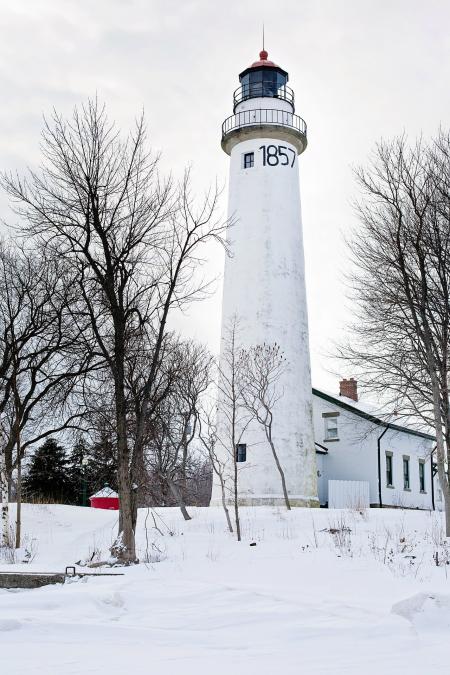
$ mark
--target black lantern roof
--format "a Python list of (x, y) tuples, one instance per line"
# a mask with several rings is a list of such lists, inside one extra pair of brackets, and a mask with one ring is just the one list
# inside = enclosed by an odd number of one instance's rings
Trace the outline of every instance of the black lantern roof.
[(252, 65), (240, 73), (239, 78), (241, 82), (244, 77), (252, 72), (256, 70), (268, 70), (275, 71), (285, 78), (285, 84), (288, 80), (288, 73), (272, 61), (268, 60), (268, 52), (263, 49), (259, 55), (259, 60), (254, 62)]

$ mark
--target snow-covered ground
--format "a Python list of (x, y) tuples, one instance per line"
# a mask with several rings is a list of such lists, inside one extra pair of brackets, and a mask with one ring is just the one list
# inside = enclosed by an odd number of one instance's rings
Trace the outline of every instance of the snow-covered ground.
[[(261, 508), (241, 509), (244, 539), (240, 544), (227, 532), (221, 509), (190, 509), (194, 520), (185, 523), (177, 509), (157, 509), (156, 522), (162, 533), (157, 532), (150, 513), (147, 519), (148, 545), (144, 525), (146, 510), (140, 512), (138, 539), (141, 559), (152, 561), (122, 570), (125, 576), (86, 579), (34, 590), (0, 591), (0, 673), (15, 675), (38, 673), (43, 675), (161, 673), (168, 675), (239, 675), (310, 674), (357, 675), (450, 673), (450, 565), (436, 565), (434, 557), (437, 550), (439, 564), (449, 554), (443, 541), (441, 514), (390, 510), (359, 512), (296, 509), (289, 513), (281, 509)], [(81, 559), (105, 557), (117, 528), (117, 513), (66, 506), (24, 505), (24, 531), (29, 544), (33, 538), (34, 560), (27, 565), (0, 562), (0, 570), (59, 571)]]

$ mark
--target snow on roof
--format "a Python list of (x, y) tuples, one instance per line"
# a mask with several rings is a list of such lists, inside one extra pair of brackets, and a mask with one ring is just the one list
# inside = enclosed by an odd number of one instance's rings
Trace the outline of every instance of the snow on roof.
[(323, 389), (318, 389), (315, 388), (312, 390), (318, 393), (318, 395), (323, 394), (339, 402), (357, 409), (367, 414), (381, 417), (384, 415), (389, 416), (389, 411), (380, 407), (382, 406), (377, 407), (372, 403), (360, 400), (356, 401), (353, 399), (333, 393)]
[(103, 488), (89, 498), (118, 498), (118, 494), (107, 485), (106, 484)]
[(333, 394), (324, 390), (319, 390), (313, 387), (313, 394), (334, 404), (342, 407), (354, 413), (371, 421), (376, 424), (424, 438), (433, 440), (434, 436), (428, 433), (415, 429), (410, 426), (401, 425), (395, 422), (395, 417), (389, 409), (382, 405), (378, 406), (365, 402), (357, 401), (344, 396)]

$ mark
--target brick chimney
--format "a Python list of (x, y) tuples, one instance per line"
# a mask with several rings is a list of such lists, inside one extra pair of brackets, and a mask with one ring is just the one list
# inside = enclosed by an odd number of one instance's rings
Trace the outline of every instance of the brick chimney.
[(349, 379), (344, 379), (340, 381), (339, 386), (340, 390), (338, 395), (350, 398), (356, 402), (358, 401), (357, 382), (353, 377)]

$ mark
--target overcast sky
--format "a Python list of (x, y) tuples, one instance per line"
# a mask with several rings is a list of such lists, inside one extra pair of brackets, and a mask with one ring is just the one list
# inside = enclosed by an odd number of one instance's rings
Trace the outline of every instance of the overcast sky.
[[(350, 203), (356, 197), (352, 166), (365, 162), (376, 140), (405, 132), (410, 136), (434, 134), (440, 124), (448, 125), (450, 108), (450, 4), (449, 0), (248, 0), (222, 2), (201, 0), (0, 0), (0, 169), (21, 169), (39, 161), (39, 137), (43, 115), (54, 107), (68, 114), (74, 105), (97, 93), (107, 104), (110, 117), (126, 130), (141, 109), (145, 110), (152, 146), (162, 151), (164, 168), (178, 174), (191, 162), (197, 186), (206, 188), (212, 180), (227, 185), (228, 158), (220, 149), (220, 129), (223, 119), (232, 113), (232, 93), (238, 84), (238, 74), (255, 60), (261, 47), (261, 23), (265, 21), (268, 56), (289, 72), (290, 84), (295, 91), (297, 111), (308, 123), (309, 145), (300, 162), (313, 384), (336, 392), (337, 385), (332, 363), (327, 356), (350, 314), (343, 277), (347, 266), (344, 234), (356, 224)], [(216, 351), (219, 343), (221, 290), (218, 282), (216, 294), (177, 323), (183, 331), (208, 343)], [(220, 277), (223, 261), (220, 251), (210, 250), (208, 272)], [(1, 216), (11, 219), (4, 197), (0, 197)], [(226, 211), (226, 191), (221, 208)]]

